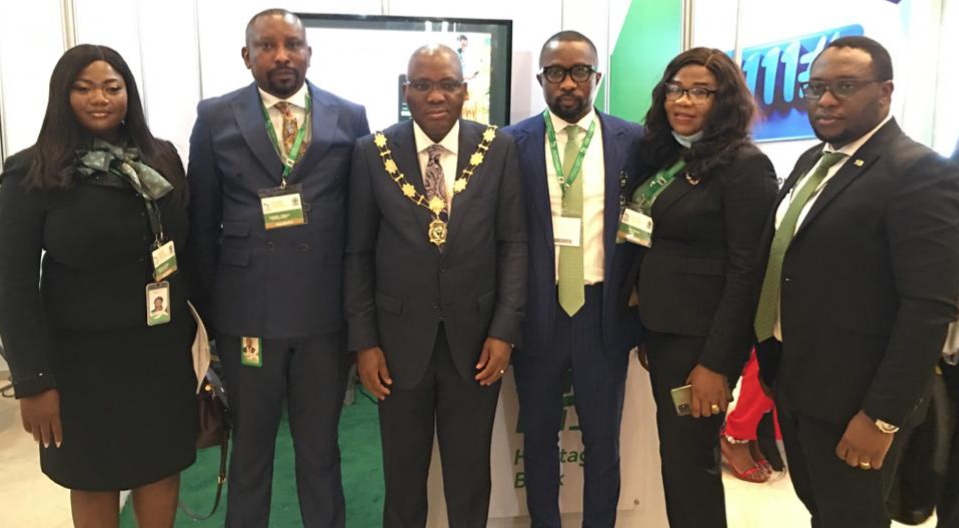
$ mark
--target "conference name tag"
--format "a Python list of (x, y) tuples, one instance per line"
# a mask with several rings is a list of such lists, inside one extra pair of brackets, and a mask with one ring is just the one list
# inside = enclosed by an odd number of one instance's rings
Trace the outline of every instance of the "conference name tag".
[(577, 218), (554, 216), (553, 220), (554, 242), (556, 246), (567, 247), (580, 247), (581, 244), (582, 222), (581, 218)]
[(618, 230), (617, 238), (628, 242), (646, 247), (652, 247), (653, 221), (651, 217), (633, 209), (627, 207), (623, 212)]
[(170, 286), (168, 282), (164, 281), (153, 283), (146, 285), (146, 307), (147, 325), (153, 327), (171, 322), (170, 302)]
[(241, 364), (245, 366), (256, 367), (262, 367), (263, 362), (262, 353), (262, 339), (257, 337), (241, 337)]
[(173, 241), (169, 241), (152, 251), (152, 259), (154, 267), (154, 276), (155, 280), (160, 281), (168, 277), (177, 271), (177, 260)]
[(297, 184), (273, 189), (265, 189), (259, 191), (265, 226), (266, 230), (302, 225), (308, 222), (305, 214), (301, 197), (301, 186)]

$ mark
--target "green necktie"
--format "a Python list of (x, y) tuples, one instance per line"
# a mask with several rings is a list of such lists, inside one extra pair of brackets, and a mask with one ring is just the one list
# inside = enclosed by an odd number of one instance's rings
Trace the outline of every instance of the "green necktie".
[(825, 152), (819, 164), (806, 180), (805, 184), (800, 188), (789, 205), (775, 234), (771, 246), (754, 324), (754, 328), (759, 342), (765, 341), (774, 335), (774, 328), (779, 314), (782, 268), (784, 256), (789, 245), (794, 236), (799, 218), (804, 206), (822, 182), (831, 167), (845, 157), (845, 154), (837, 152)]
[[(560, 247), (558, 296), (560, 305), (569, 316), (575, 315), (584, 304), (585, 300), (584, 291), (584, 267), (582, 229), (582, 222), (580, 222), (580, 243), (579, 247), (564, 246)], [(582, 218), (583, 197), (582, 174), (579, 174), (568, 189), (563, 200), (562, 217)], [(579, 139), (580, 128), (576, 125), (568, 125), (565, 129), (567, 137), (563, 161), (563, 171), (565, 177), (569, 175), (581, 146)]]

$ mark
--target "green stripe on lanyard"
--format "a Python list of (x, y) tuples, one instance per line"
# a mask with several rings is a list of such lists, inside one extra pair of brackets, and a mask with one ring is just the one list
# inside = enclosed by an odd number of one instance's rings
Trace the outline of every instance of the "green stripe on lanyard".
[(653, 203), (658, 196), (675, 178), (676, 174), (684, 168), (686, 164), (684, 160), (680, 160), (668, 169), (661, 170), (655, 175), (637, 189), (632, 198), (633, 204), (638, 207), (641, 212), (649, 216)]
[(596, 121), (593, 120), (581, 145), (574, 163), (570, 170), (570, 174), (564, 177), (557, 144), (556, 135), (548, 109), (543, 114), (551, 150), (553, 164), (562, 193), (565, 198), (568, 190), (578, 176), (587, 150), (595, 131)]
[[(304, 123), (301, 124), (290, 151), (287, 155), (284, 164), (283, 174), (281, 175), (282, 183), (281, 187), (286, 187), (286, 180), (292, 171), (300, 151), (301, 146), (306, 134), (307, 124), (310, 119), (311, 107), (311, 96), (307, 90), (305, 105), (305, 114)], [(267, 132), (277, 151), (282, 152), (280, 144), (277, 137), (267, 109), (265, 105), (261, 105)]]

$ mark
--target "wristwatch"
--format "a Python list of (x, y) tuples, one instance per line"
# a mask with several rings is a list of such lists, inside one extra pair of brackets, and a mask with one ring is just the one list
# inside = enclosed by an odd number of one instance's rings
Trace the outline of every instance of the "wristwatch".
[(876, 419), (874, 423), (881, 432), (885, 434), (892, 434), (898, 432), (900, 428), (896, 426), (884, 421), (880, 419)]

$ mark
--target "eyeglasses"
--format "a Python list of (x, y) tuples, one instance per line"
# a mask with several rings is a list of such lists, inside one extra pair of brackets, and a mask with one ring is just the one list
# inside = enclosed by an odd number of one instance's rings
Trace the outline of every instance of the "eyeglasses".
[(574, 82), (579, 83), (586, 82), (596, 70), (592, 66), (584, 65), (577, 65), (570, 68), (564, 68), (560, 66), (549, 66), (542, 68), (540, 74), (549, 82), (555, 84), (560, 84), (566, 79), (567, 75), (571, 77)]
[(697, 86), (687, 89), (675, 83), (667, 82), (665, 85), (665, 99), (671, 101), (675, 101), (687, 95), (692, 102), (699, 103), (706, 101), (710, 97), (718, 91), (701, 86)]
[(828, 89), (836, 99), (844, 99), (852, 96), (866, 85), (885, 81), (874, 79), (867, 80), (847, 79), (830, 82), (814, 81), (800, 83), (799, 87), (804, 98), (810, 100), (817, 100), (821, 98)]
[(444, 80), (436, 82), (425, 80), (416, 80), (405, 83), (409, 88), (416, 92), (425, 94), (431, 92), (437, 88), (440, 92), (449, 94), (457, 92), (464, 84), (462, 81), (452, 80)]

